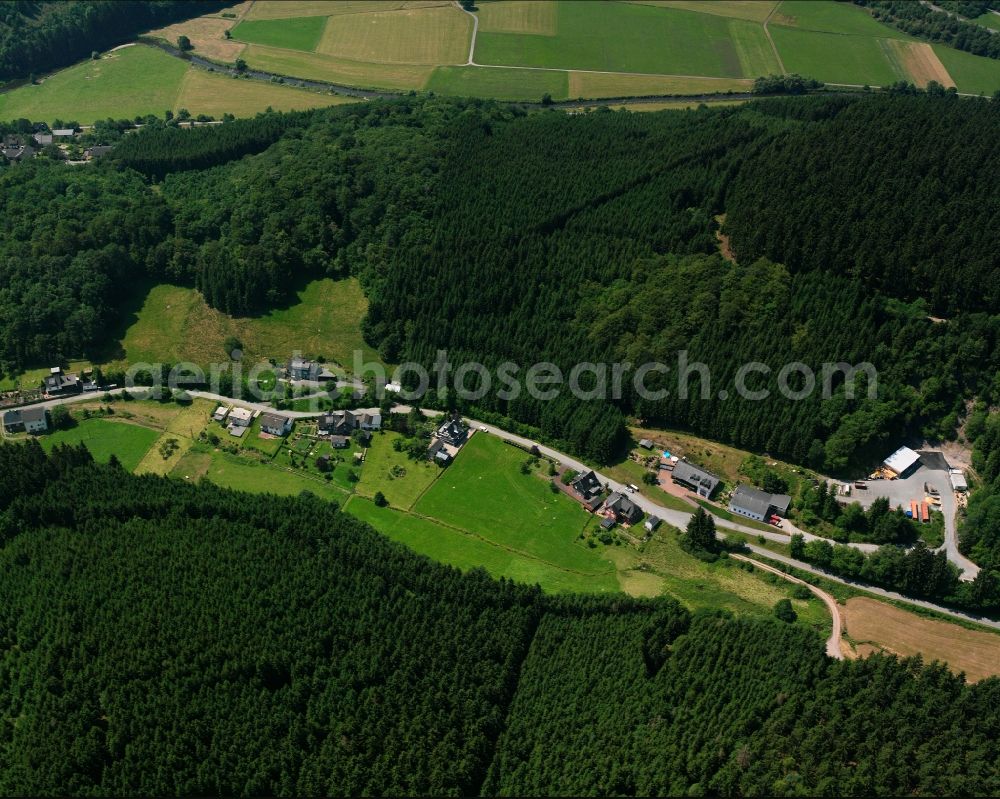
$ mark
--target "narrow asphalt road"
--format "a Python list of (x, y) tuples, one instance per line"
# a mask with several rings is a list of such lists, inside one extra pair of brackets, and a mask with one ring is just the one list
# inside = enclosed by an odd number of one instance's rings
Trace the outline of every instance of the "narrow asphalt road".
[(836, 659), (844, 659), (844, 655), (840, 645), (840, 640), (842, 636), (842, 620), (838, 604), (833, 596), (799, 578), (790, 575), (772, 566), (739, 554), (734, 554), (730, 557), (752, 564), (756, 567), (774, 574), (790, 582), (805, 586), (825, 604), (832, 617), (832, 632), (826, 643), (826, 651), (829, 656)]

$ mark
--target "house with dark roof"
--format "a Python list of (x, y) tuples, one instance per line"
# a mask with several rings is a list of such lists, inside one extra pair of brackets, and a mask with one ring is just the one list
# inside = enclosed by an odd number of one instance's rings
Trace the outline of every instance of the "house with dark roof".
[(299, 358), (292, 358), (289, 363), (287, 369), (288, 377), (293, 380), (309, 380), (314, 381), (318, 379), (319, 365), (315, 362)]
[(593, 470), (590, 471), (575, 478), (570, 484), (574, 491), (582, 497), (587, 498), (602, 492), (603, 487)]
[(350, 442), (349, 438), (345, 436), (335, 435), (330, 437), (330, 443), (334, 449), (343, 449), (348, 447)]
[(739, 485), (734, 491), (730, 499), (728, 507), (731, 512), (758, 521), (765, 521), (774, 515), (783, 517), (787, 515), (791, 497), (787, 495), (776, 495), (745, 485)]
[(109, 145), (95, 145), (84, 150), (84, 155), (87, 160), (92, 160), (100, 158), (108, 154), (114, 148)]
[(82, 387), (78, 376), (74, 374), (64, 373), (61, 367), (54, 367), (50, 369), (50, 375), (44, 379), (44, 389), (45, 393), (53, 396), (60, 396), (72, 394), (81, 393)]
[(646, 520), (644, 524), (644, 528), (651, 533), (655, 531), (660, 525), (662, 521), (659, 517), (650, 515)]
[(437, 436), (445, 442), (456, 447), (461, 447), (465, 442), (468, 436), (469, 430), (460, 418), (452, 418), (447, 421), (438, 429)]
[(43, 147), (53, 143), (53, 136), (51, 133), (37, 132), (32, 135), (33, 139), (38, 146)]
[(676, 463), (671, 474), (672, 481), (692, 491), (705, 498), (710, 498), (718, 486), (720, 479), (709, 472), (694, 466), (685, 460), (681, 460)]
[(355, 415), (349, 411), (333, 411), (335, 412), (327, 413), (320, 417), (318, 423), (318, 432), (322, 435), (331, 435), (350, 436), (357, 426)]
[(33, 408), (16, 409), (6, 411), (3, 416), (3, 426), (6, 432), (11, 434), (20, 432), (41, 433), (48, 430), (48, 411), (42, 407), (31, 407)]
[(428, 448), (428, 459), (433, 461), (443, 466), (447, 465), (451, 462), (452, 458), (451, 454), (445, 448), (445, 442), (439, 438), (434, 438)]
[(265, 412), (260, 415), (260, 430), (269, 434), (283, 437), (291, 431), (292, 427), (292, 418), (283, 415), (269, 412)]
[(605, 508), (613, 512), (616, 518), (620, 523), (635, 524), (643, 518), (643, 512), (634, 502), (624, 495), (616, 492), (609, 495), (605, 503)]

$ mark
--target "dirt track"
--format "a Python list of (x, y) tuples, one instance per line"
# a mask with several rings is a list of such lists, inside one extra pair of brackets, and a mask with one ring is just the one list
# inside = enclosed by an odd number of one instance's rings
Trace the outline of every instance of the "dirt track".
[(806, 586), (811, 592), (823, 601), (830, 613), (833, 621), (832, 632), (826, 643), (826, 651), (829, 656), (839, 660), (845, 658), (840, 646), (840, 642), (842, 631), (842, 620), (838, 605), (834, 597), (818, 588), (798, 578), (783, 572), (778, 569), (743, 555), (733, 554), (732, 557), (752, 564), (756, 567), (779, 576), (790, 582)]

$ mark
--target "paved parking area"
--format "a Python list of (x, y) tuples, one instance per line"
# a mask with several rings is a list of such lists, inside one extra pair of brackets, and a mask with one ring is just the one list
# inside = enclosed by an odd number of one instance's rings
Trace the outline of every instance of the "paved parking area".
[(909, 509), (911, 500), (923, 501), (926, 495), (924, 488), (925, 483), (937, 489), (942, 500), (942, 508), (947, 514), (946, 503), (951, 504), (951, 513), (954, 513), (954, 503), (946, 463), (944, 469), (927, 467), (922, 460), (921, 465), (911, 474), (905, 478), (894, 480), (867, 480), (868, 490), (852, 488), (851, 500), (860, 502), (866, 509), (878, 497), (887, 497), (892, 507), (902, 506), (904, 510)]

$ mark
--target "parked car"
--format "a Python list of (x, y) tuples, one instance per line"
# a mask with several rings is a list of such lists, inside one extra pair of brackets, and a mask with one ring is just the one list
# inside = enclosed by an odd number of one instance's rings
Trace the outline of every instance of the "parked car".
[(482, 432), (488, 432), (488, 428), (484, 425), (480, 425), (478, 429)]
[(635, 493), (639, 491), (639, 487), (633, 484), (627, 484), (626, 489), (631, 493)]
[(858, 489), (867, 490), (867, 484), (863, 481), (854, 481), (854, 487)]

